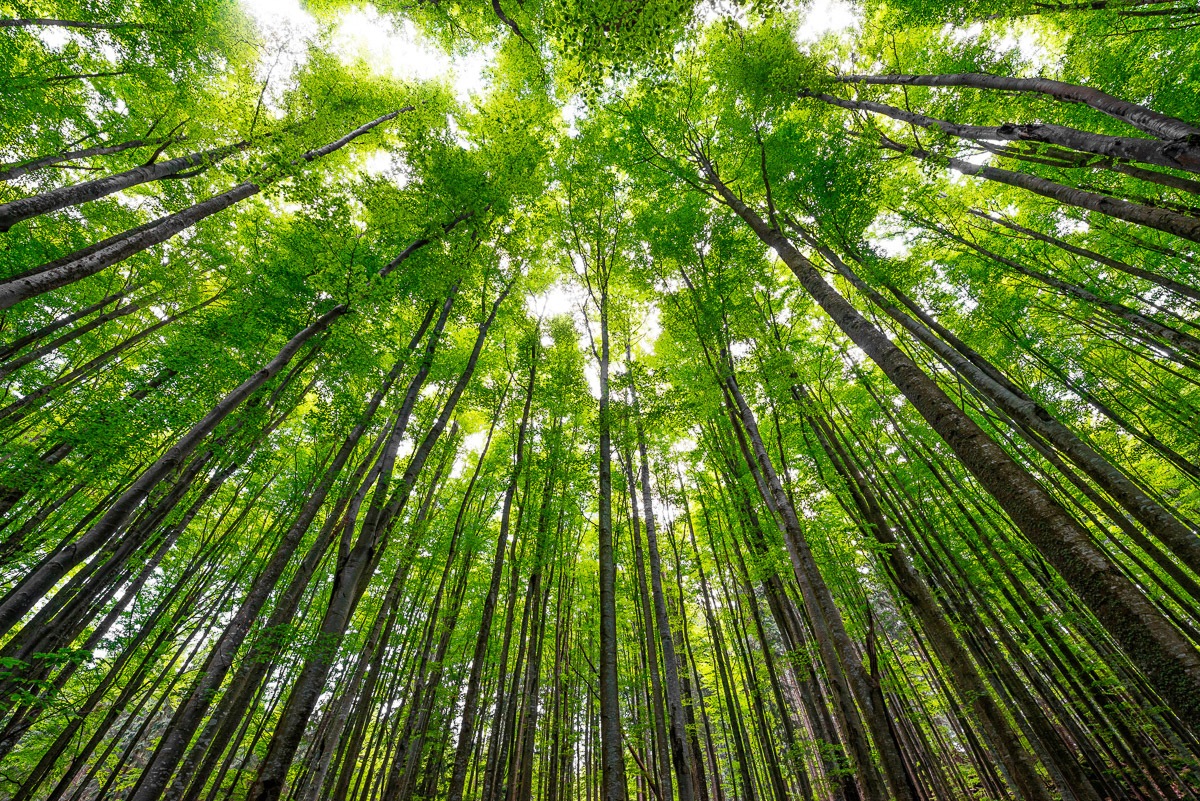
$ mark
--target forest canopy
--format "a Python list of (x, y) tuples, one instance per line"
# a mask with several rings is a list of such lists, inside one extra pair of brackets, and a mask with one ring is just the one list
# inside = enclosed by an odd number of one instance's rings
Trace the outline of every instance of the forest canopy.
[(0, 0), (0, 801), (843, 801), (1200, 799), (1200, 7), (1192, 0), (614, 0), (310, 0)]

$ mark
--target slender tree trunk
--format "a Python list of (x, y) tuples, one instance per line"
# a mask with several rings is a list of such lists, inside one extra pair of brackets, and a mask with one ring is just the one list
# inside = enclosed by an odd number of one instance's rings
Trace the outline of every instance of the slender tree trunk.
[(99, 315), (92, 320), (18, 357), (0, 365), (0, 379), (7, 377), (26, 365), (31, 363), (98, 328), (108, 322), (135, 313), (158, 298), (153, 295), (148, 297), (139, 299)]
[[(0, 309), (8, 308), (19, 302), (86, 278), (169, 239), (206, 218), (260, 192), (275, 179), (267, 178), (256, 182), (246, 182), (195, 205), (58, 259), (0, 284)], [(310, 162), (335, 151), (380, 125), (415, 107), (410, 106), (381, 116), (357, 128), (341, 138), (322, 147), (304, 153), (292, 163)]]
[(0, 349), (0, 362), (10, 359), (24, 347), (46, 338), (58, 330), (98, 311), (111, 304), (128, 296), (141, 287), (141, 284), (135, 285), (127, 284), (120, 289), (110, 294), (93, 304), (84, 307), (76, 311), (58, 318), (44, 326), (12, 341), (12, 342)]
[(142, 165), (110, 176), (59, 188), (0, 204), (0, 233), (6, 232), (19, 222), (51, 212), (101, 198), (146, 183), (179, 176), (189, 170), (202, 171), (249, 147), (250, 142), (242, 142), (202, 151), (155, 163)]
[(1012, 92), (1026, 92), (1044, 94), (1065, 103), (1081, 103), (1161, 139), (1191, 144), (1200, 136), (1200, 128), (1137, 104), (1122, 100), (1097, 89), (1044, 78), (1021, 78), (978, 73), (936, 75), (897, 74), (880, 76), (860, 75), (841, 76), (837, 80), (844, 83), (859, 83), (885, 85), (942, 86), (956, 86)]
[(921, 148), (903, 145), (881, 136), (879, 140), (881, 146), (894, 151), (911, 155), (921, 160), (944, 165), (961, 173), (1024, 189), (1067, 205), (1085, 209), (1133, 223), (1157, 229), (1194, 242), (1200, 242), (1200, 219), (1159, 208), (1155, 208), (1063, 185), (1034, 175), (971, 163), (963, 159), (935, 154)]
[(642, 644), (649, 680), (648, 692), (653, 735), (652, 742), (654, 746), (652, 764), (657, 773), (657, 785), (659, 793), (668, 799), (674, 796), (670, 759), (663, 752), (670, 752), (670, 742), (667, 732), (667, 718), (664, 706), (661, 674), (659, 666), (656, 630), (658, 626), (657, 619), (653, 614), (641, 537), (641, 520), (636, 479), (634, 475), (634, 463), (628, 450), (623, 458), (631, 510), (631, 543), (639, 601), (644, 619)]
[(651, 490), (648, 451), (635, 382), (633, 378), (633, 366), (630, 349), (627, 344), (626, 360), (630, 374), (630, 391), (640, 463), (643, 507), (646, 531), (654, 614), (663, 656), (663, 670), (670, 721), (670, 749), (676, 774), (680, 801), (693, 801), (697, 794), (695, 783), (697, 779), (688, 746), (686, 713), (683, 706), (679, 664), (663, 589), (661, 560)]
[(921, 323), (901, 311), (863, 281), (831, 250), (801, 229), (797, 229), (840, 273), (893, 319), (931, 349), (999, 408), (1028, 430), (1041, 436), (1061, 451), (1144, 525), (1200, 576), (1200, 537), (1151, 499), (1127, 477), (1005, 378), (989, 363), (987, 371), (935, 336), (924, 323), (930, 317), (898, 290), (891, 290), (910, 309), (919, 314)]
[(808, 292), (844, 332), (875, 361), (1026, 536), (1110, 632), (1159, 693), (1184, 719), (1200, 720), (1200, 654), (1092, 542), (1090, 537), (1019, 465), (946, 396), (929, 377), (838, 294), (779, 231), (771, 227), (723, 184), (710, 163), (702, 161), (706, 176), (721, 197), (768, 245), (774, 248)]
[(142, 473), (83, 536), (57, 550), (45, 559), (0, 601), (0, 632), (9, 632), (41, 598), (45, 596), (65, 573), (100, 549), (120, 531), (154, 488), (191, 454), (200, 443), (235, 409), (268, 380), (281, 371), (308, 340), (325, 329), (348, 310), (346, 306), (338, 305), (290, 339), (271, 361), (227, 395), (154, 463)]
[(953, 137), (979, 142), (1010, 141), (1034, 141), (1110, 158), (1133, 161), (1192, 172), (1200, 172), (1200, 148), (1177, 142), (1163, 142), (1159, 140), (1103, 135), (1064, 126), (1045, 123), (1007, 123), (989, 126), (959, 124), (902, 109), (882, 103), (860, 100), (846, 100), (829, 94), (801, 91), (800, 97), (810, 97), (841, 108), (880, 114), (913, 125), (941, 132)]
[(1052, 245), (1062, 250), (1150, 282), (1190, 299), (1200, 302), (1200, 289), (1183, 284), (1170, 278), (1149, 270), (1142, 269), (1102, 253), (1076, 246), (1059, 238), (1039, 232), (1013, 222), (998, 214), (989, 213), (976, 209), (968, 209), (970, 214), (1000, 225), (1029, 237)]
[[(130, 797), (131, 801), (151, 801), (177, 798), (184, 788), (173, 785), (171, 793), (163, 794), (168, 782), (233, 663), (234, 657), (284, 571), (301, 539), (315, 518), (338, 477), (395, 380), (404, 368), (405, 357), (401, 357), (370, 400), (359, 421), (346, 437), (320, 482), (309, 495), (299, 515), (284, 535), (237, 612), (227, 625), (209, 655), (202, 674), (195, 682), (176, 712)], [(405, 356), (413, 351), (425, 333), (437, 307), (431, 305), (409, 344)]]
[[(287, 704), (277, 725), (247, 801), (274, 801), (278, 799), (291, 764), (352, 614), (365, 589), (370, 576), (367, 566), (374, 563), (384, 529), (402, 510), (429, 455), (449, 420), (474, 371), (488, 331), (502, 302), (511, 289), (511, 282), (500, 293), (492, 305), (488, 317), (480, 324), (474, 347), (439, 416), (416, 450), (391, 500), (387, 504), (388, 480), (399, 443), (417, 394), (431, 365), (433, 352), (428, 351), (415, 384), (410, 384), (410, 389), (393, 434), (381, 458), (380, 477), (354, 546), (339, 562), (330, 599), (320, 630), (321, 652), (306, 662), (304, 669), (293, 685)], [(435, 342), (449, 312), (449, 299), (437, 330), (430, 338)]]
[(1069, 296), (1103, 309), (1116, 317), (1177, 349), (1186, 350), (1192, 357), (1200, 357), (1200, 340), (1162, 324), (1120, 304), (1101, 298), (1087, 289), (1031, 268), (994, 252), (939, 225), (922, 219), (921, 223), (945, 237), (965, 246), (994, 261), (1036, 280)]
[(480, 689), (491, 632), (491, 626), (499, 595), (513, 503), (524, 464), (524, 449), (537, 371), (537, 344), (531, 348), (530, 372), (521, 421), (518, 428), (512, 473), (505, 491), (496, 546), (491, 571), (488, 592), (485, 597), (461, 714), (462, 721), (459, 731), (450, 783), (446, 795), (447, 801), (461, 801), (471, 757), (475, 749), (474, 739)]
[(133, 149), (164, 146), (184, 141), (186, 136), (169, 136), (155, 139), (135, 139), (113, 144), (101, 145), (39, 157), (23, 162), (0, 166), (0, 181), (12, 180), (45, 167), (57, 165), (90, 157), (111, 155)]
[(626, 801), (627, 790), (621, 728), (618, 664), (618, 634), (616, 614), (616, 564), (613, 543), (612, 512), (611, 504), (612, 492), (611, 421), (609, 378), (610, 359), (608, 278), (605, 274), (599, 291), (600, 343), (599, 364), (600, 397), (599, 402), (599, 433), (598, 540), (600, 634), (599, 679), (602, 781), (601, 801)]

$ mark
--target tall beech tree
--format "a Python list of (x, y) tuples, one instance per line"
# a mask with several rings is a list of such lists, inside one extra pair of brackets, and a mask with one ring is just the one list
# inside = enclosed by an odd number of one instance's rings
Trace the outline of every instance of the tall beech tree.
[(378, 801), (1005, 801), (1189, 800), (1200, 796), (1200, 133), (1200, 15), (1179, 0), (955, 4), (884, 0), (832, 7), (772, 3), (600, 5), (588, 0), (357, 5), (327, 0), (283, 13), (207, 0), (61, 0), (0, 10), (0, 795), (20, 801)]

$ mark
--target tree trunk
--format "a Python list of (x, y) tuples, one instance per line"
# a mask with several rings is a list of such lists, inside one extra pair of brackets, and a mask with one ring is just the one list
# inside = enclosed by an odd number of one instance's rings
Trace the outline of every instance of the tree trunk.
[(159, 147), (177, 143), (186, 140), (185, 136), (169, 136), (155, 139), (135, 139), (115, 144), (101, 145), (39, 157), (23, 162), (3, 166), (0, 170), (0, 181), (12, 180), (42, 168), (91, 157), (110, 155), (133, 149), (149, 147)]
[(491, 625), (498, 600), (513, 504), (524, 462), (524, 448), (537, 372), (537, 347), (536, 340), (531, 352), (529, 380), (521, 420), (517, 434), (512, 472), (504, 495), (499, 529), (487, 593), (485, 597), (461, 714), (461, 720), (450, 782), (446, 795), (447, 801), (461, 801), (471, 757), (475, 749), (474, 739), (480, 689), (490, 639)]
[[(999, 408), (1026, 429), (1043, 437), (1061, 451), (1165, 544), (1186, 564), (1200, 576), (1200, 537), (1150, 498), (1132, 481), (1034, 401), (1001, 376), (996, 368), (985, 371), (934, 335), (929, 329), (891, 304), (862, 280), (833, 252), (801, 229), (796, 230), (820, 252), (834, 268), (893, 319), (931, 349)], [(911, 309), (918, 311), (917, 305), (897, 290), (891, 290)], [(929, 316), (920, 310), (919, 314), (923, 323)]]
[(1189, 299), (1200, 302), (1200, 289), (1189, 286), (1157, 273), (1143, 269), (1095, 251), (1079, 247), (1063, 240), (1025, 227), (1006, 219), (998, 214), (991, 214), (975, 209), (969, 209), (968, 213), (980, 218), (996, 223), (1016, 232), (1023, 234), (1039, 241), (1045, 242), (1067, 252), (1153, 283)]
[(670, 721), (670, 748), (677, 778), (679, 801), (693, 801), (697, 794), (695, 784), (696, 778), (688, 746), (686, 714), (683, 705), (678, 659), (663, 589), (661, 560), (650, 483), (650, 470), (643, 422), (633, 375), (633, 366), (630, 349), (627, 343), (626, 354), (630, 384), (629, 388), (635, 425), (640, 463), (643, 507), (647, 539), (653, 606), (663, 657), (663, 670)]
[[(151, 801), (177, 798), (183, 787), (172, 787), (173, 793), (163, 794), (167, 784), (232, 665), (234, 657), (284, 571), (301, 539), (318, 513), (332, 487), (395, 380), (404, 368), (405, 360), (403, 356), (394, 366), (369, 402), (359, 421), (346, 437), (318, 485), (310, 493), (298, 516), (281, 539), (253, 586), (209, 653), (203, 672), (178, 707), (169, 726), (130, 796), (131, 801)], [(436, 309), (436, 305), (431, 305), (409, 344), (405, 356), (413, 351), (423, 337)]]
[(808, 292), (844, 332), (871, 357), (957, 455), (967, 469), (996, 500), (1030, 541), (1085, 603), (1162, 696), (1186, 720), (1200, 720), (1200, 654), (1092, 542), (1090, 536), (1004, 450), (994, 443), (929, 377), (838, 294), (780, 232), (770, 227), (720, 180), (710, 162), (701, 161), (706, 176), (726, 204), (753, 229), (764, 243), (774, 248)]
[(962, 159), (937, 155), (923, 149), (899, 144), (885, 137), (880, 137), (881, 146), (894, 151), (908, 154), (925, 161), (943, 164), (958, 172), (1021, 188), (1068, 205), (1086, 209), (1137, 224), (1157, 229), (1194, 242), (1200, 242), (1200, 219), (1157, 208), (1150, 207), (1063, 185), (1034, 175), (975, 164)]
[(142, 165), (110, 176), (59, 188), (0, 204), (0, 233), (6, 232), (19, 222), (51, 212), (101, 198), (146, 183), (172, 177), (191, 169), (202, 171), (249, 147), (249, 142), (244, 141), (189, 154), (160, 162)]
[(800, 97), (811, 97), (838, 107), (881, 114), (922, 128), (941, 131), (949, 136), (980, 142), (1009, 141), (1032, 141), (1055, 145), (1079, 152), (1193, 172), (1200, 172), (1200, 148), (1176, 142), (1096, 134), (1070, 127), (1045, 123), (1007, 123), (989, 126), (959, 124), (875, 102), (860, 100), (846, 100), (829, 94), (801, 91)]
[[(202, 220), (262, 191), (275, 178), (265, 178), (257, 182), (246, 182), (195, 205), (58, 259), (0, 284), (0, 310), (8, 308), (19, 302), (88, 277), (171, 238)], [(309, 162), (333, 152), (385, 122), (415, 107), (410, 106), (381, 116), (357, 128), (341, 138), (322, 147), (304, 153), (292, 163)]]
[(602, 780), (601, 801), (626, 801), (627, 790), (621, 728), (618, 665), (618, 635), (616, 613), (616, 563), (614, 555), (611, 501), (612, 494), (611, 420), (609, 377), (610, 359), (607, 274), (602, 280), (598, 298), (601, 338), (599, 358), (599, 378), (600, 388), (598, 434), (599, 445), (598, 520), (598, 546), (600, 633), (599, 679)]
[(328, 328), (330, 324), (348, 310), (345, 305), (339, 305), (327, 312), (287, 342), (271, 361), (226, 396), (150, 467), (146, 469), (83, 536), (59, 549), (46, 558), (0, 601), (0, 632), (8, 633), (41, 598), (45, 596), (65, 573), (97, 551), (121, 530), (152, 490), (192, 453), (202, 440), (210, 434), (225, 418), (254, 392), (283, 368), (309, 339)]
[[(354, 547), (339, 561), (329, 602), (320, 629), (321, 653), (306, 661), (304, 669), (294, 684), (248, 796), (248, 801), (277, 801), (292, 761), (323, 686), (352, 614), (362, 596), (370, 577), (367, 567), (375, 561), (382, 533), (403, 508), (429, 455), (449, 420), (474, 371), (488, 331), (502, 302), (511, 289), (511, 283), (501, 291), (492, 305), (489, 315), (480, 325), (474, 347), (439, 416), (416, 450), (399, 483), (394, 497), (387, 504), (388, 479), (412, 406), (432, 363), (432, 351), (428, 349), (418, 377), (414, 379), (390, 441), (381, 457), (380, 477)], [(430, 338), (435, 343), (449, 309), (453, 295), (444, 307), (438, 329)]]
[(1196, 143), (1200, 137), (1200, 129), (1183, 121), (1159, 113), (1140, 105), (1124, 101), (1097, 89), (1044, 78), (1020, 78), (978, 73), (931, 75), (899, 74), (877, 76), (851, 75), (838, 77), (838, 82), (889, 85), (939, 86), (957, 86), (1013, 92), (1028, 92), (1045, 94), (1061, 102), (1081, 103), (1161, 139), (1181, 142), (1186, 146)]

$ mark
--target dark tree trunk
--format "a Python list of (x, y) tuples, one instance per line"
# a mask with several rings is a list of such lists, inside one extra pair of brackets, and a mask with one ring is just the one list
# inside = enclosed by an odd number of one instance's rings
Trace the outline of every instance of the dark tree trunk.
[(787, 264), (808, 292), (847, 335), (871, 357), (957, 455), (967, 469), (996, 500), (1035, 547), (1057, 571), (1119, 643), (1160, 694), (1185, 719), (1200, 720), (1200, 654), (1094, 544), (1090, 536), (1019, 465), (946, 396), (929, 377), (838, 294), (779, 231), (771, 227), (720, 181), (711, 163), (700, 162), (709, 181), (722, 198)]
[(838, 77), (839, 82), (890, 85), (937, 86), (956, 86), (1014, 92), (1027, 92), (1045, 94), (1061, 102), (1081, 103), (1161, 139), (1192, 144), (1200, 137), (1200, 129), (1183, 121), (1161, 114), (1143, 106), (1122, 100), (1097, 89), (1044, 78), (1020, 78), (979, 73), (924, 75), (900, 74), (875, 76), (853, 75)]

